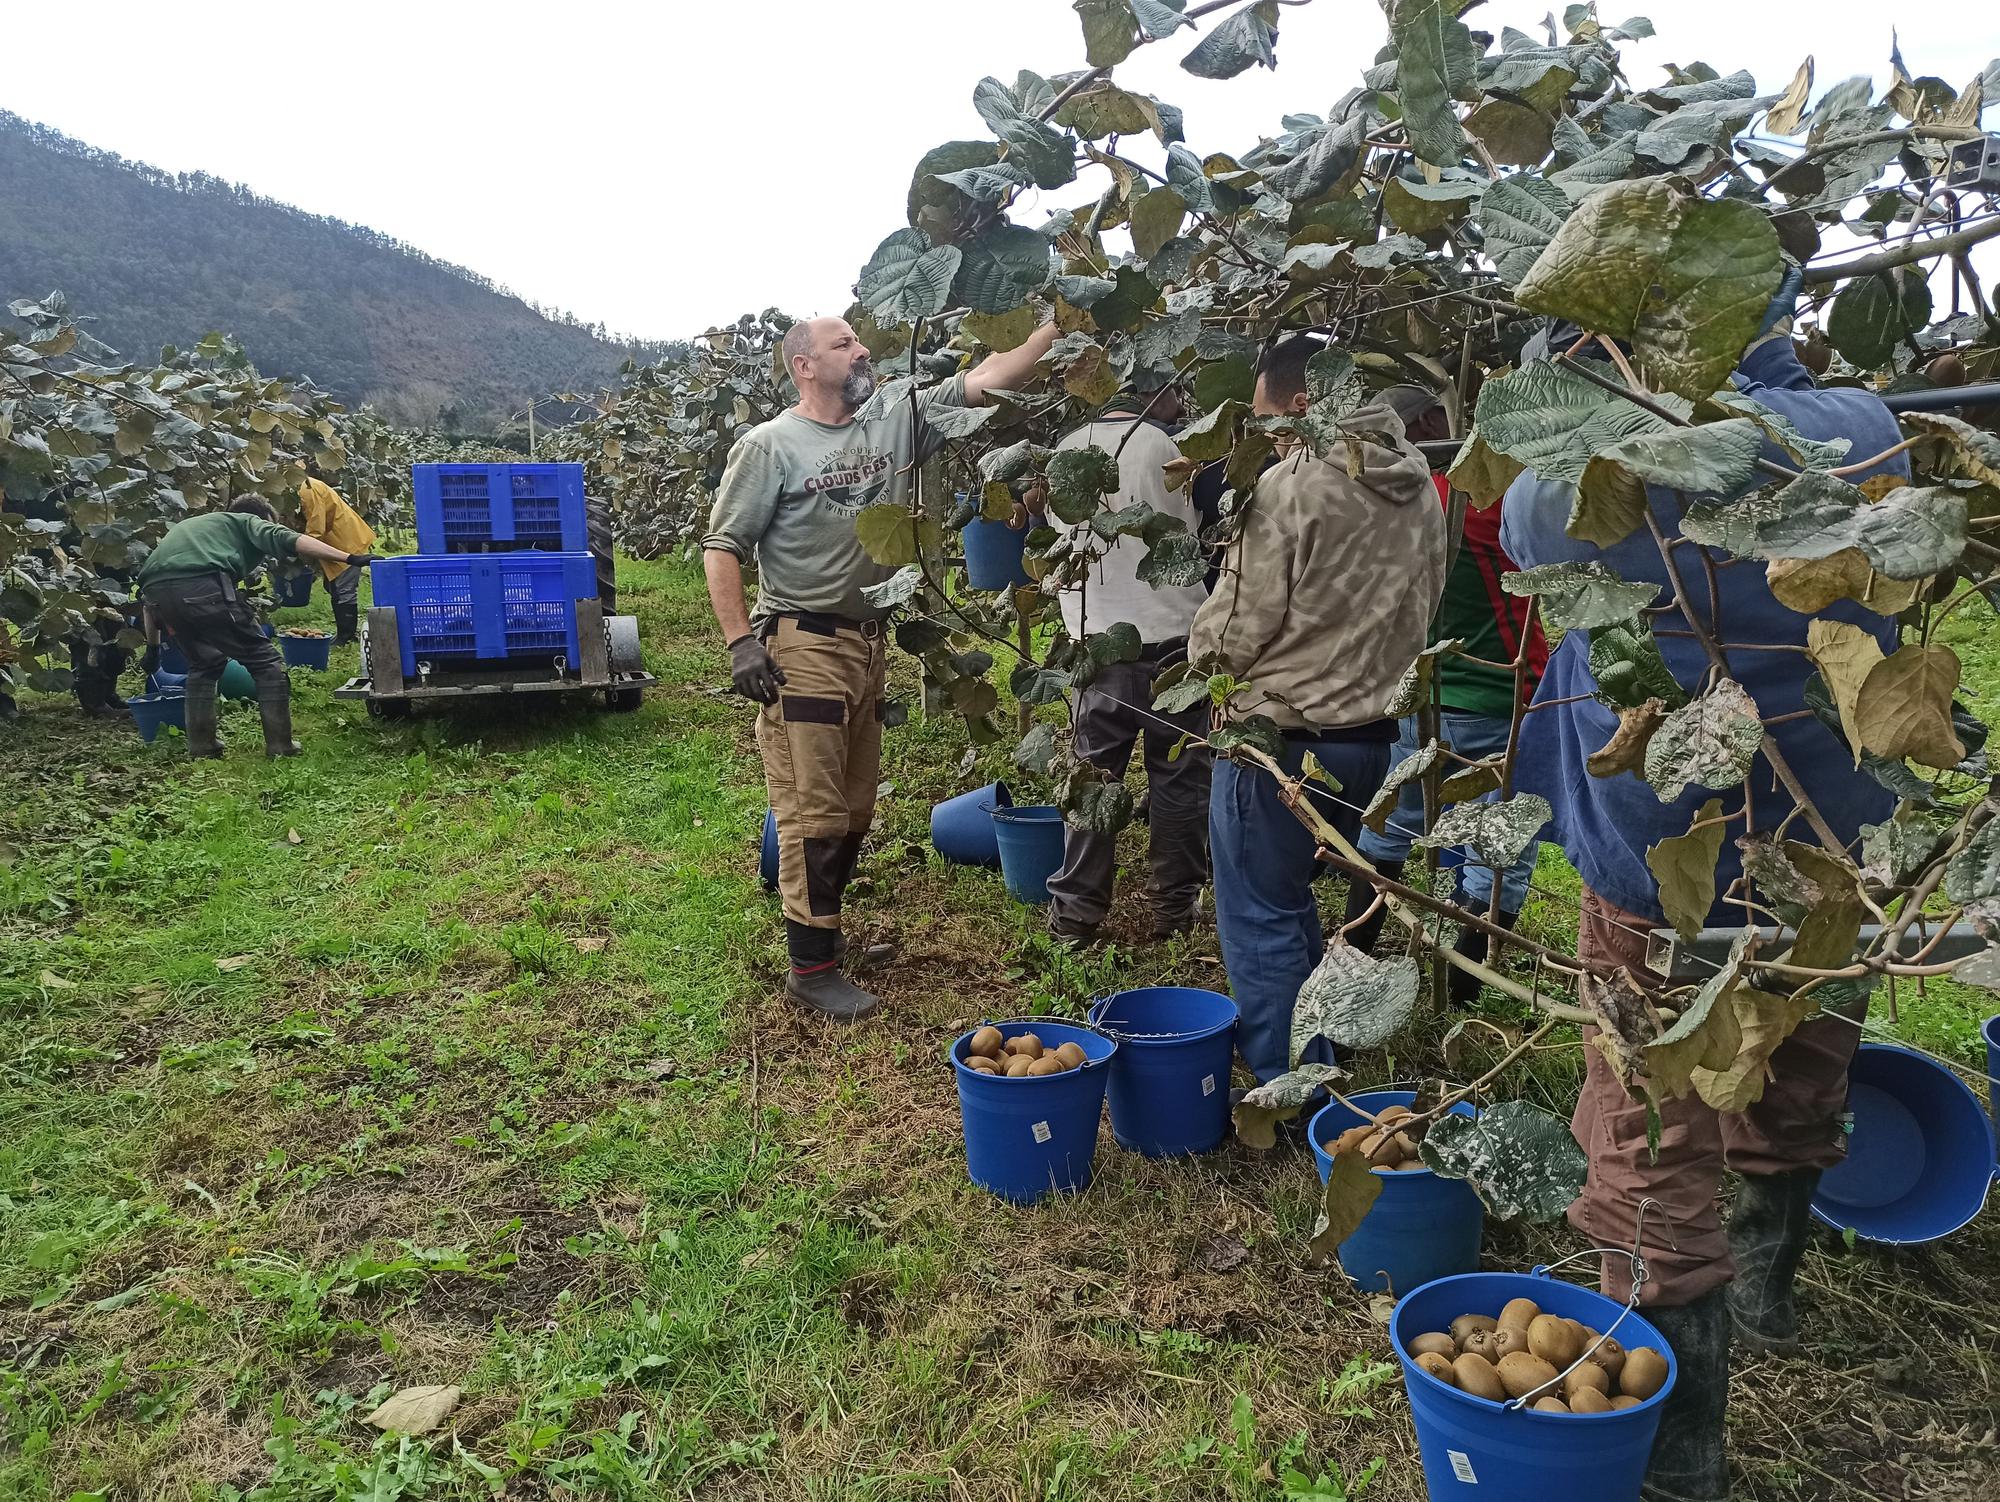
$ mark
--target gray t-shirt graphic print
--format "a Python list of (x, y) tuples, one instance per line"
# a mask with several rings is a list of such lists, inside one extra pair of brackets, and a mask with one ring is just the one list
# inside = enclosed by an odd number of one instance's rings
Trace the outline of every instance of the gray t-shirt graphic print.
[[(732, 447), (702, 542), (703, 549), (721, 549), (757, 566), (760, 590), (751, 618), (759, 626), (778, 612), (819, 612), (861, 621), (884, 614), (867, 601), (862, 589), (887, 579), (895, 570), (870, 560), (855, 531), (854, 518), (870, 505), (907, 503), (911, 469), (937, 451), (944, 439), (926, 427), (921, 452), (913, 452), (913, 416), (908, 401), (896, 401), (880, 416), (839, 426), (819, 423), (790, 410), (744, 434)], [(965, 404), (962, 374), (921, 394), (919, 402), (924, 409)]]

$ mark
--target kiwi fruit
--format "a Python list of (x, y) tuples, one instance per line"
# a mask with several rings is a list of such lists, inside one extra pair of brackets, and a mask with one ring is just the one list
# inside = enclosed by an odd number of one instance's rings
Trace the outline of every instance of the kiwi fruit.
[(1575, 1408), (1578, 1395), (1587, 1390), (1609, 1399), (1610, 1379), (1603, 1369), (1585, 1361), (1563, 1376), (1563, 1395)]
[(1388, 1171), (1399, 1173), (1424, 1170), (1427, 1166), (1415, 1157), (1393, 1165)]
[(1032, 1033), (1025, 1033), (1006, 1040), (1003, 1046), (1007, 1053), (1018, 1056), (1025, 1056), (1032, 1060), (1041, 1056), (1043, 1047), (1038, 1036)]
[(1612, 1400), (1596, 1388), (1586, 1386), (1577, 1389), (1569, 1398), (1570, 1411), (1577, 1414), (1592, 1414), (1612, 1411)]
[(1455, 1387), (1456, 1382), (1452, 1360), (1445, 1356), (1433, 1351), (1427, 1351), (1415, 1357), (1415, 1364), (1422, 1370), (1441, 1381)]
[(1529, 1352), (1526, 1332), (1521, 1327), (1503, 1326), (1493, 1332), (1491, 1344), (1492, 1359), (1496, 1362), (1511, 1354)]
[(1374, 1130), (1371, 1126), (1364, 1124), (1346, 1129), (1326, 1148), (1330, 1156), (1346, 1151), (1358, 1150), (1360, 1145), (1371, 1136)]
[(1553, 1386), (1557, 1379), (1557, 1370), (1548, 1362), (1525, 1351), (1516, 1351), (1502, 1358), (1496, 1369), (1501, 1382), (1510, 1397), (1523, 1398), (1538, 1394)]
[(1055, 1051), (1055, 1056), (1062, 1061), (1066, 1069), (1076, 1069), (1086, 1062), (1087, 1056), (1084, 1049), (1074, 1041), (1062, 1043)]
[(1604, 1370), (1615, 1385), (1621, 1373), (1626, 1357), (1625, 1348), (1613, 1337), (1607, 1336), (1595, 1342), (1595, 1348), (1585, 1346), (1587, 1359)]
[(1545, 1314), (1536, 1317), (1528, 1326), (1527, 1337), (1529, 1351), (1559, 1369), (1574, 1361), (1578, 1352), (1577, 1335), (1564, 1320)]
[(976, 1030), (967, 1044), (968, 1056), (992, 1058), (996, 1057), (1002, 1052), (1003, 1037), (997, 1028), (987, 1025)]
[(1449, 1331), (1462, 1350), (1467, 1336), (1474, 1331), (1492, 1331), (1497, 1323), (1492, 1317), (1472, 1314), (1464, 1314), (1450, 1322)]
[(968, 1057), (965, 1061), (967, 1067), (979, 1072), (991, 1075), (999, 1073), (999, 1067), (987, 1056), (975, 1054)]
[(1539, 1398), (1532, 1406), (1534, 1411), (1555, 1413), (1567, 1415), (1572, 1412), (1571, 1407), (1559, 1398), (1552, 1395)]
[(1042, 1077), (1066, 1072), (1062, 1061), (1052, 1055), (1044, 1054), (1031, 1062), (1025, 1072), (1028, 1077)]
[(1668, 1371), (1666, 1359), (1650, 1347), (1639, 1347), (1628, 1350), (1619, 1379), (1620, 1394), (1643, 1401), (1655, 1395), (1666, 1382)]
[(1407, 1133), (1398, 1131), (1394, 1136), (1393, 1140), (1398, 1151), (1401, 1161), (1407, 1162), (1417, 1157), (1419, 1151), (1417, 1143)]
[(1947, 351), (1932, 358), (1925, 367), (1925, 374), (1936, 386), (1947, 387), (1964, 385), (1967, 380), (1967, 368), (1963, 357), (1954, 351)]
[(1416, 1336), (1408, 1343), (1408, 1350), (1413, 1357), (1428, 1353), (1437, 1353), (1451, 1360), (1457, 1354), (1456, 1345), (1451, 1335), (1441, 1332), (1427, 1332)]
[(1005, 1077), (1025, 1077), (1035, 1060), (1023, 1054), (1016, 1054), (1011, 1056), (1004, 1069)]
[(1640, 1400), (1627, 1395), (1620, 1394), (1613, 1396), (1609, 1399), (1610, 1408), (1614, 1411), (1621, 1411), (1639, 1406)]
[(1385, 1126), (1410, 1118), (1415, 1114), (1411, 1108), (1403, 1105), (1392, 1105), (1375, 1114), (1376, 1120)]
[(1494, 1341), (1498, 1331), (1482, 1328), (1476, 1328), (1466, 1332), (1461, 1342), (1461, 1353), (1475, 1355), (1490, 1363), (1498, 1360), (1501, 1353), (1494, 1350)]
[(1453, 1375), (1460, 1389), (1475, 1396), (1497, 1402), (1504, 1401), (1508, 1394), (1494, 1366), (1479, 1355), (1468, 1352), (1459, 1356), (1452, 1364)]
[(1508, 1302), (1503, 1308), (1497, 1320), (1498, 1329), (1517, 1328), (1524, 1332), (1541, 1312), (1538, 1306), (1531, 1299), (1517, 1298)]
[(1383, 1168), (1392, 1167), (1402, 1159), (1396, 1136), (1372, 1131), (1360, 1145), (1362, 1154), (1371, 1167)]

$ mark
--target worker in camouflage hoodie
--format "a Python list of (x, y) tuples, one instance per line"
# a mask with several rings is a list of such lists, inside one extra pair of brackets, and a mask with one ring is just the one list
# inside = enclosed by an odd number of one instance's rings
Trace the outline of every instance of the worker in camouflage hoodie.
[[(1445, 526), (1426, 460), (1408, 441), (1392, 407), (1375, 400), (1353, 414), (1344, 426), (1361, 435), (1357, 472), (1296, 445), (1260, 476), (1237, 535), (1227, 548), (1215, 590), (1196, 615), (1190, 638), (1190, 657), (1245, 684), (1226, 712), (1232, 716), (1266, 715), (1281, 728), (1284, 768), (1296, 777), (1310, 753), (1346, 793), (1338, 797), (1315, 783), (1307, 791), (1321, 814), (1351, 840), (1359, 832), (1359, 807), (1383, 780), (1398, 725), (1386, 712), (1401, 678), (1423, 647), (1445, 576)], [(1319, 869), (1315, 838), (1282, 801), (1278, 782), (1263, 769), (1218, 757), (1209, 802), (1217, 933), (1239, 1015), (1238, 1049), (1261, 1082), (1288, 1071), (1293, 1004), (1325, 945), (1312, 882)], [(1305, 367), (1326, 345), (1301, 334), (1269, 349), (1259, 361), (1252, 407), (1263, 417), (1300, 414), (1310, 405)], [(1306, 1056), (1326, 1058), (1323, 1039)]]

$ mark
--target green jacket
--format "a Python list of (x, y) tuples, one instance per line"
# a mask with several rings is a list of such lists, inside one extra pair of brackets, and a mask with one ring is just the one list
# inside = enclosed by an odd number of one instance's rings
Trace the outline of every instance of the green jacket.
[(239, 582), (261, 561), (295, 558), (301, 534), (253, 515), (222, 511), (193, 516), (171, 527), (140, 569), (136, 581), (140, 590), (166, 581), (219, 573)]

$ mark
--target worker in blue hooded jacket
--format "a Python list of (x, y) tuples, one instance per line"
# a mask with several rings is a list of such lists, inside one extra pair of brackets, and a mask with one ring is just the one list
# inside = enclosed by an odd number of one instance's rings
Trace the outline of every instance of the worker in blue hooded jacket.
[[(1711, 1502), (1728, 1497), (1723, 1428), (1731, 1335), (1756, 1349), (1791, 1349), (1797, 1339), (1792, 1287), (1820, 1174), (1842, 1158), (1847, 1071), (1858, 1040), (1858, 1016), (1824, 1014), (1802, 1024), (1774, 1055), (1764, 1096), (1743, 1113), (1720, 1114), (1694, 1095), (1661, 1104), (1657, 1158), (1649, 1152), (1646, 1102), (1631, 1100), (1597, 1048), (1585, 1048), (1588, 1071), (1572, 1127), (1589, 1160), (1588, 1183), (1568, 1216), (1599, 1248), (1633, 1247), (1640, 1203), (1650, 1197), (1665, 1206), (1673, 1229), (1648, 1221), (1645, 1309), (1676, 1351), (1680, 1374), (1655, 1443), (1644, 1495), (1659, 1502)], [(1636, 775), (1592, 776), (1585, 762), (1611, 738), (1618, 716), (1595, 699), (1587, 631), (1571, 631), (1551, 656), (1536, 697), (1549, 705), (1525, 717), (1515, 786), (1544, 796), (1553, 807), (1552, 832), (1583, 879), (1578, 956), (1658, 982), (1645, 965), (1648, 935), (1665, 917), (1645, 853), (1661, 840), (1685, 834), (1711, 791), (1693, 786), (1668, 803)], [(1893, 414), (1868, 390), (1818, 388), (1796, 355), (1788, 327), (1799, 280), (1794, 272), (1732, 378), (1735, 390), (1789, 421), (1806, 440), (1847, 440), (1849, 462), (1890, 451), (1901, 439)], [(1525, 473), (1507, 490), (1501, 544), (1522, 568), (1573, 560), (1599, 560), (1627, 581), (1657, 584), (1661, 606), (1673, 600), (1665, 563), (1647, 526), (1606, 549), (1567, 536), (1575, 487)], [(1693, 543), (1681, 542), (1674, 553), (1697, 614), (1719, 641), (1803, 648), (1810, 617), (1787, 608), (1771, 591), (1764, 568), (1713, 550), (1718, 609), (1711, 615), (1708, 577)], [(1894, 797), (1855, 766), (1849, 747), (1809, 714), (1770, 727), (1781, 752), (1835, 835), (1845, 842), (1892, 811)], [(1728, 652), (1730, 670), (1768, 719), (1800, 712), (1812, 663), (1798, 650)], [(1794, 804), (1761, 754), (1744, 784), (1721, 794), (1725, 814), (1740, 814), (1748, 791), (1755, 831), (1775, 832)], [(1653, 618), (1663, 658), (1683, 688), (1698, 685), (1710, 663), (1677, 609)], [(1819, 615), (1866, 629), (1887, 652), (1895, 650), (1895, 622), (1845, 599)], [(1684, 502), (1704, 498), (1648, 486), (1648, 502), (1665, 536), (1677, 535)], [(1741, 872), (1741, 821), (1728, 825), (1716, 886), (1724, 894)], [(1603, 1258), (1602, 1290), (1622, 1302), (1630, 1295), (1630, 1268), (1623, 1257)], [(1716, 1199), (1725, 1166), (1742, 1180), (1726, 1231)], [(1709, 923), (1740, 928), (1744, 910), (1718, 901)], [(1908, 474), (1900, 453), (1867, 473)], [(1798, 463), (1767, 441), (1763, 456), (1796, 469)], [(1577, 337), (1570, 329), (1552, 339), (1552, 354)], [(1797, 819), (1786, 836), (1811, 838)]]

